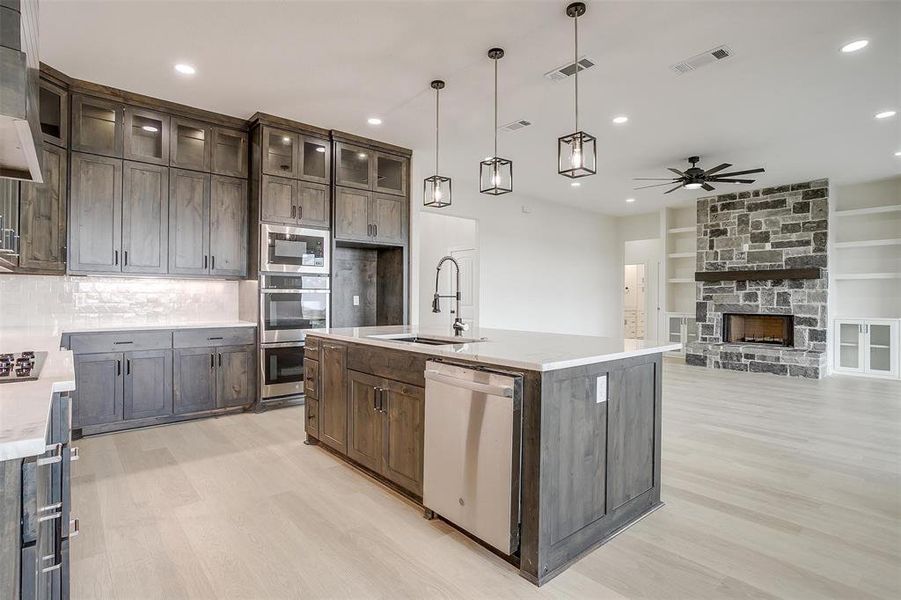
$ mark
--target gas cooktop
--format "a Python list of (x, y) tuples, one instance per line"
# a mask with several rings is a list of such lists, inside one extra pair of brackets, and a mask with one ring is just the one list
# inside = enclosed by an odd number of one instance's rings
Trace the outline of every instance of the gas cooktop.
[(38, 379), (40, 371), (47, 353), (43, 352), (26, 351), (19, 353), (0, 353), (0, 383), (6, 383), (28, 381), (33, 381)]

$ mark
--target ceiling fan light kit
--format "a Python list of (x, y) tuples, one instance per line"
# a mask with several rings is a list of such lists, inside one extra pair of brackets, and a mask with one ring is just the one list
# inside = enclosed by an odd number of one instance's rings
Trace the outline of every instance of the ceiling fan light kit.
[(423, 205), (428, 207), (439, 208), (450, 206), (452, 202), (452, 183), (450, 178), (439, 175), (439, 91), (445, 87), (445, 82), (441, 80), (433, 80), (430, 85), (435, 91), (436, 103), (436, 117), (435, 121), (436, 141), (435, 168), (435, 175), (424, 179), (423, 192)]
[(696, 165), (701, 159), (697, 156), (693, 156), (687, 159), (692, 166), (684, 171), (674, 168), (667, 169), (678, 176), (673, 178), (635, 178), (634, 181), (664, 181), (660, 183), (637, 187), (633, 189), (643, 189), (677, 184), (663, 193), (668, 194), (682, 188), (690, 190), (703, 189), (708, 192), (716, 189), (710, 183), (754, 184), (755, 179), (749, 179), (735, 178), (738, 176), (765, 172), (764, 168), (760, 168), (726, 173), (720, 173), (733, 165), (729, 163), (723, 163), (707, 170), (702, 169)]
[(583, 16), (587, 8), (583, 2), (575, 2), (568, 5), (565, 13), (574, 20), (574, 62), (577, 66), (574, 75), (575, 92), (574, 97), (575, 132), (558, 138), (558, 173), (571, 179), (594, 175), (597, 167), (596, 138), (584, 132), (579, 129), (578, 94), (578, 80), (580, 68), (578, 64), (578, 17)]
[(494, 142), (494, 155), (480, 162), (480, 193), (495, 195), (505, 194), (513, 191), (513, 184), (512, 161), (498, 156), (497, 146), (498, 110), (498, 62), (505, 54), (503, 49), (495, 47), (488, 50), (488, 56), (494, 63), (494, 126), (493, 130)]

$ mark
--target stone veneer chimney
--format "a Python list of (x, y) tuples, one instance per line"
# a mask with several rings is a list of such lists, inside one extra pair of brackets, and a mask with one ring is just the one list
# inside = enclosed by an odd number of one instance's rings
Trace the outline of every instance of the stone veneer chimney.
[[(828, 180), (814, 181), (701, 198), (697, 202), (697, 272), (780, 269), (815, 267), (821, 269), (821, 277), (812, 279), (780, 279), (756, 281), (745, 280), (700, 282), (696, 284), (696, 315), (698, 327), (698, 341), (689, 344), (686, 350), (687, 364), (742, 371), (760, 372), (816, 378), (826, 374), (827, 316), (828, 282), (827, 277)], [(723, 313), (770, 314), (789, 314), (794, 316), (793, 348), (743, 343), (723, 344)]]

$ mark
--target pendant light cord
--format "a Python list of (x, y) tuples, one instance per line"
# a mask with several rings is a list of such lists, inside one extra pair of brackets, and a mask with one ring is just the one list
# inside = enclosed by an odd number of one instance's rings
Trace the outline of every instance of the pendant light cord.
[(436, 162), (435, 171), (436, 177), (439, 173), (438, 169), (439, 163), (439, 98), (440, 90), (436, 89), (436, 130)]
[(497, 158), (498, 154), (497, 149), (497, 134), (498, 112), (498, 60), (496, 57), (494, 60), (494, 158)]
[(578, 106), (579, 84), (579, 69), (580, 71), (578, 60), (578, 14), (574, 18), (574, 45), (575, 87), (575, 97), (574, 101), (575, 109), (575, 131), (579, 132), (579, 115)]

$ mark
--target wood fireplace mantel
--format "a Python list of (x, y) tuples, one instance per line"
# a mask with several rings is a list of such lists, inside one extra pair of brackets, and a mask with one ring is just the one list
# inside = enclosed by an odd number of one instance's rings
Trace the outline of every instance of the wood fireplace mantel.
[(716, 271), (695, 272), (695, 281), (702, 282), (731, 281), (751, 281), (797, 279), (818, 279), (822, 277), (822, 270), (818, 268), (790, 268), (788, 269), (744, 270)]

